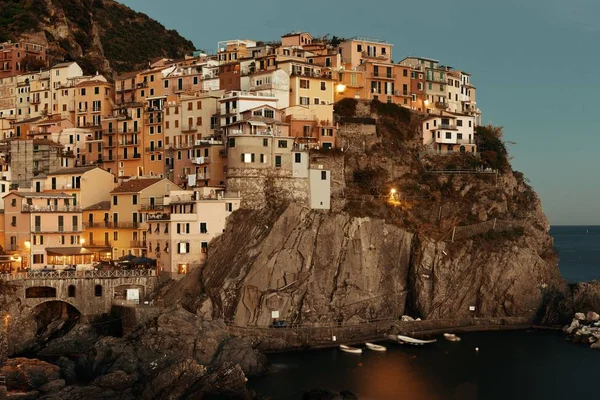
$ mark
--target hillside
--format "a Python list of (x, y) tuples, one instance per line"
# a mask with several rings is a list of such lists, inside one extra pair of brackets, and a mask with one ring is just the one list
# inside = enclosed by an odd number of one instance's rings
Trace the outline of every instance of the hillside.
[(150, 59), (161, 57), (177, 58), (194, 51), (193, 43), (182, 37), (175, 30), (168, 30), (158, 22), (148, 17), (112, 0), (0, 0), (0, 41), (14, 40), (24, 35), (47, 41), (50, 47), (50, 55), (53, 61), (74, 60), (80, 64), (86, 73), (99, 72), (110, 76), (114, 73), (122, 73), (146, 66)]

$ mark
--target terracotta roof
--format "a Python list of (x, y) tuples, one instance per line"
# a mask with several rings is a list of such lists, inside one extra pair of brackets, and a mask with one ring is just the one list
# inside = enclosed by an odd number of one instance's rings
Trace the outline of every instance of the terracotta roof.
[(96, 166), (81, 166), (83, 167), (62, 168), (55, 171), (47, 174), (48, 175), (65, 175), (78, 174), (82, 174), (88, 171), (98, 168), (100, 168)]
[(97, 80), (91, 80), (89, 81), (83, 81), (77, 84), (76, 87), (81, 87), (96, 86), (100, 86), (104, 85), (108, 86), (112, 86), (113, 85), (108, 82)]
[(32, 192), (25, 192), (11, 191), (2, 197), (5, 198), (8, 196), (13, 195), (24, 198), (48, 198), (55, 199), (53, 198), (60, 199), (72, 199), (72, 196), (64, 193), (60, 193), (52, 194), (54, 193)]
[(87, 211), (104, 210), (110, 210), (111, 206), (111, 205), (110, 201), (103, 201), (101, 202), (100, 202), (85, 208), (84, 209), (83, 211)]
[(33, 144), (36, 145), (48, 145), (50, 146), (64, 148), (64, 145), (61, 144), (48, 139), (33, 139)]
[(73, 64), (75, 64), (75, 62), (63, 62), (65, 63), (60, 63), (53, 66), (50, 68), (60, 68), (69, 66)]
[(117, 76), (117, 80), (122, 80), (135, 77), (141, 72), (139, 71), (131, 71), (133, 72), (129, 72), (122, 75)]
[(166, 178), (143, 178), (139, 179), (132, 179), (122, 184), (110, 193), (137, 193), (165, 179)]

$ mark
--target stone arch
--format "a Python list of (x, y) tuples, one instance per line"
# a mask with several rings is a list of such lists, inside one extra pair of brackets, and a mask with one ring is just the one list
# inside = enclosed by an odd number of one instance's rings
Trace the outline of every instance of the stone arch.
[(80, 307), (73, 302), (60, 299), (50, 298), (46, 299), (31, 299), (34, 300), (40, 300), (34, 305), (30, 307), (34, 310), (35, 310), (44, 305), (46, 305), (49, 303), (61, 303), (71, 307), (80, 315), (84, 315), (83, 314), (79, 308)]

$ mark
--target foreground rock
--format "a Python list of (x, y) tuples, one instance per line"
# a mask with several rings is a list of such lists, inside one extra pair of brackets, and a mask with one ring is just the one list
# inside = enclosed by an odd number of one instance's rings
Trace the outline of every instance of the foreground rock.
[(315, 389), (308, 392), (304, 393), (302, 400), (358, 400), (357, 396), (351, 392), (347, 391), (343, 391), (339, 393), (335, 393), (330, 391), (324, 390)]
[[(151, 323), (138, 329), (125, 338), (99, 337), (88, 326), (82, 325), (72, 330), (67, 336), (52, 341), (42, 350), (42, 354), (56, 356), (63, 355), (57, 362), (60, 367), (38, 360), (12, 359), (1, 371), (7, 376), (9, 388), (13, 390), (38, 391), (35, 397), (47, 400), (88, 399), (114, 399), (118, 400), (149, 399), (200, 399), (210, 395), (225, 399), (253, 399), (257, 396), (246, 389), (246, 374), (255, 375), (264, 372), (267, 358), (258, 352), (251, 341), (244, 339), (233, 339), (228, 335), (222, 321), (207, 321), (181, 308), (167, 310)], [(88, 386), (65, 386), (67, 382), (72, 385), (82, 381), (91, 382)]]

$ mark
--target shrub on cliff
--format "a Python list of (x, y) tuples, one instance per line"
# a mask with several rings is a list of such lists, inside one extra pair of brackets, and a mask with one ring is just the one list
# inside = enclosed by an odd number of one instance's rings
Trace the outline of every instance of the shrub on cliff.
[(354, 174), (354, 182), (362, 191), (371, 195), (379, 195), (385, 192), (386, 187), (385, 186), (389, 179), (389, 175), (388, 171), (380, 167), (375, 168), (367, 168), (355, 171)]
[(356, 112), (357, 100), (350, 98), (346, 98), (341, 100), (334, 104), (334, 112), (337, 116), (342, 117), (356, 117)]
[(478, 126), (475, 131), (482, 160), (485, 163), (491, 168), (506, 172), (510, 167), (507, 150), (504, 142), (502, 139), (503, 134), (502, 127), (495, 127), (491, 125), (485, 126)]

